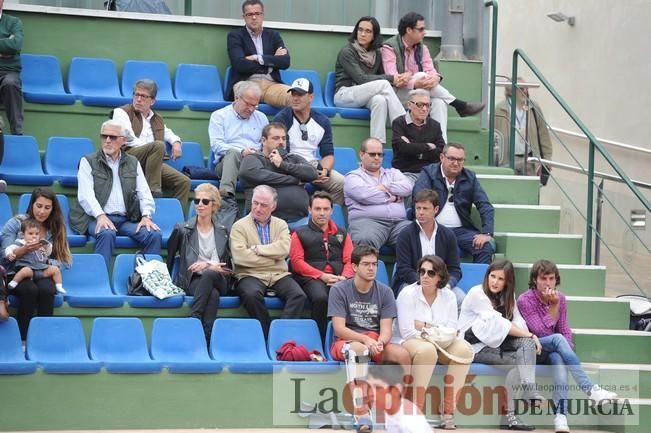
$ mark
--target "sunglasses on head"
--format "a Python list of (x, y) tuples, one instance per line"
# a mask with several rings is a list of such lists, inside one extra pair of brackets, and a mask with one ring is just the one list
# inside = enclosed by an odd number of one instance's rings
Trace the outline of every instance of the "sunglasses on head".
[(213, 200), (205, 198), (202, 199), (196, 198), (194, 199), (193, 200), (194, 204), (197, 205), (200, 203), (207, 206), (208, 205), (213, 201)]
[(448, 194), (449, 192), (448, 198), (448, 202), (453, 202), (454, 200), (454, 187), (452, 186), (448, 188)]
[(428, 277), (433, 278), (437, 275), (436, 271), (435, 271), (432, 269), (428, 269), (420, 268), (419, 271), (418, 270), (420, 276), (424, 276), (426, 273)]

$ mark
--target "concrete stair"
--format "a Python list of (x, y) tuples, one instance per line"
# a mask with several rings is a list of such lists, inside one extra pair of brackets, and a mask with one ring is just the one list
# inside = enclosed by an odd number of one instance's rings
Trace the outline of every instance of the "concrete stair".
[(494, 236), (497, 246), (497, 252), (504, 253), (505, 257), (514, 262), (528, 262), (532, 263), (541, 258), (546, 258), (553, 261), (558, 264), (575, 264), (577, 265), (582, 263), (582, 235), (561, 234), (496, 232)]

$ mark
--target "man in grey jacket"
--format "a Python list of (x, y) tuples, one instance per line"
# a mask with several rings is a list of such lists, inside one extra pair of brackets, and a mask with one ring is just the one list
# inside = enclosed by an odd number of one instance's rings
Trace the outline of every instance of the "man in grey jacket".
[(245, 208), (247, 213), (250, 208), (253, 189), (259, 185), (267, 185), (276, 189), (278, 196), (277, 207), (273, 215), (286, 221), (293, 222), (308, 215), (308, 195), (304, 188), (304, 183), (313, 181), (318, 178), (318, 170), (300, 156), (286, 153), (285, 146), (287, 132), (284, 125), (273, 121), (262, 130), (262, 151), (249, 154), (242, 159), (239, 176), (241, 184), (245, 191)]

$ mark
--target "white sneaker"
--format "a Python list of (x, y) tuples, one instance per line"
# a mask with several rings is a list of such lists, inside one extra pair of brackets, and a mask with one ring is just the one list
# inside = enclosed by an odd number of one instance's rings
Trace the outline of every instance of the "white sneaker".
[(61, 294), (65, 294), (68, 292), (62, 287), (58, 288), (57, 286), (56, 291)]
[(613, 400), (618, 398), (617, 394), (613, 392), (608, 391), (601, 388), (595, 384), (592, 388), (590, 394), (590, 398), (596, 402), (596, 403), (600, 403), (604, 400)]
[(7, 184), (5, 180), (1, 179), (0, 180), (0, 193), (4, 193), (5, 192), (7, 188)]
[(567, 417), (564, 415), (559, 413), (555, 416), (554, 421), (554, 429), (555, 433), (570, 433), (570, 430), (567, 421)]

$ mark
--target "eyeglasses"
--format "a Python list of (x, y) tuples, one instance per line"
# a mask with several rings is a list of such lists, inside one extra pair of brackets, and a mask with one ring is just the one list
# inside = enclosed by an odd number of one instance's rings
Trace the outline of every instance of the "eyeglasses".
[(425, 27), (418, 27), (416, 28), (415, 26), (414, 30), (419, 32), (423, 32), (425, 31)]
[(100, 137), (102, 141), (106, 141), (104, 140), (108, 139), (111, 141), (115, 141), (124, 136), (119, 135), (101, 134), (100, 133)]
[(206, 206), (210, 204), (213, 200), (206, 198), (198, 199), (200, 198), (196, 198), (194, 199), (193, 200), (194, 204), (197, 205), (200, 203)]
[(373, 29), (369, 29), (358, 27), (357, 31), (358, 33), (373, 34)]
[(308, 133), (307, 126), (304, 124), (299, 124), (299, 128), (301, 132), (301, 140), (306, 141), (308, 140)]
[(364, 152), (368, 155), (373, 158), (378, 157), (383, 158), (384, 154), (383, 152)]
[(427, 274), (428, 277), (433, 278), (437, 275), (436, 271), (432, 269), (419, 268), (418, 272), (421, 277)]
[(149, 99), (153, 98), (152, 97), (152, 96), (141, 93), (138, 93), (134, 92), (133, 95), (134, 98)]
[(447, 201), (451, 203), (455, 200), (453, 198), (454, 196), (454, 188), (455, 187), (451, 186), (448, 189), (448, 197)]
[(429, 109), (431, 107), (431, 103), (427, 102), (421, 102), (409, 101), (410, 103), (414, 105), (418, 108), (421, 109), (425, 108)]
[(465, 158), (461, 158), (451, 157), (447, 155), (444, 155), (446, 159), (447, 159), (452, 163), (458, 163), (460, 164), (464, 162), (465, 160)]
[(245, 105), (245, 107), (251, 108), (255, 110), (258, 108), (258, 104), (252, 104), (248, 102), (241, 97), (238, 97), (240, 98), (236, 98), (240, 101)]
[(378, 262), (367, 262), (363, 261), (359, 263), (360, 266), (369, 267), (376, 267), (378, 266)]
[(247, 18), (255, 18), (259, 17), (263, 15), (263, 12), (254, 12), (250, 13), (246, 13), (243, 15)]

